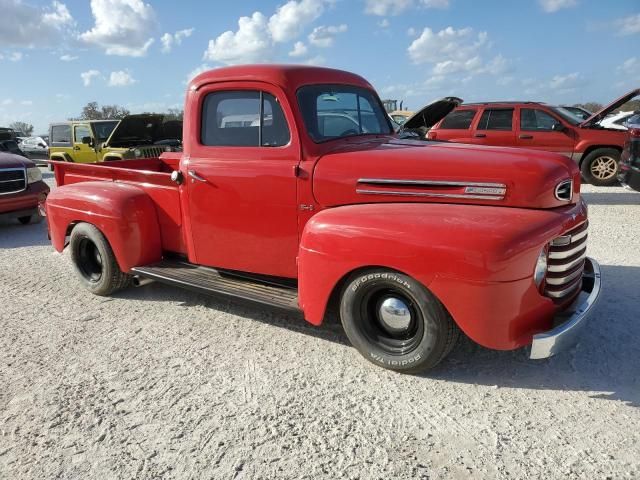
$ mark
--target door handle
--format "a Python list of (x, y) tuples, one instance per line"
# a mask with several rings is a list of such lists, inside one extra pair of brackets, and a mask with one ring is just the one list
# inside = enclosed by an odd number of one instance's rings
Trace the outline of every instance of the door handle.
[(533, 139), (533, 135), (526, 134), (522, 134), (518, 136), (520, 137), (518, 138), (523, 139)]
[(188, 175), (194, 180), (195, 180), (206, 183), (208, 181), (206, 179), (198, 175), (195, 171), (191, 170), (188, 170)]
[(81, 149), (80, 146), (75, 146), (74, 145), (73, 150), (79, 151)]
[(485, 138), (487, 134), (477, 133), (473, 136), (476, 138)]

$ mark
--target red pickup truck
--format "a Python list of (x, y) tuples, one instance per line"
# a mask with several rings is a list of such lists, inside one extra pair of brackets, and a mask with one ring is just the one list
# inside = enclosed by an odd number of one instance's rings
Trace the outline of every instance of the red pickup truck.
[(52, 245), (60, 252), (68, 245), (72, 262), (82, 284), (96, 295), (108, 295), (132, 283), (140, 285), (153, 280), (212, 294), (224, 294), (276, 307), (301, 311), (308, 322), (320, 326), (328, 310), (338, 312), (349, 340), (369, 361), (396, 371), (416, 371), (433, 367), (451, 351), (460, 331), (487, 348), (507, 350), (531, 345), (530, 358), (546, 358), (575, 342), (600, 293), (599, 264), (586, 257), (587, 207), (580, 195), (580, 171), (571, 160), (553, 153), (398, 139), (372, 86), (358, 75), (326, 68), (263, 65), (222, 68), (200, 74), (190, 83), (186, 96), (182, 153), (166, 153), (157, 158), (84, 165), (54, 162), (57, 187), (45, 202)]

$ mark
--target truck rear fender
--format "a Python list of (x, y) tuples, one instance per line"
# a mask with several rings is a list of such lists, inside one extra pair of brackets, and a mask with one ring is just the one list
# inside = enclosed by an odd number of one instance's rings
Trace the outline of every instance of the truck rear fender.
[[(331, 298), (335, 298), (345, 279), (350, 273), (367, 267), (378, 266), (402, 272), (416, 279), (428, 288), (432, 283), (443, 284), (442, 279), (448, 279), (448, 289), (434, 292), (451, 312), (448, 303), (464, 302), (464, 287), (470, 283), (505, 283), (531, 279), (538, 255), (548, 240), (567, 228), (567, 223), (585, 221), (582, 213), (574, 217), (552, 210), (532, 210), (446, 204), (396, 204), (353, 205), (324, 210), (310, 219), (303, 232), (299, 257), (299, 302), (307, 320), (314, 325), (321, 325)], [(454, 318), (464, 331), (470, 330), (462, 323), (473, 320)], [(579, 204), (567, 208), (582, 212)]]
[(65, 246), (65, 238), (78, 223), (85, 222), (95, 225), (106, 237), (112, 248), (121, 270), (127, 273), (132, 267), (160, 261), (162, 253), (160, 229), (154, 202), (142, 189), (133, 185), (111, 182), (96, 181), (66, 185), (52, 191), (46, 202), (46, 212), (52, 244), (57, 251), (62, 252)]

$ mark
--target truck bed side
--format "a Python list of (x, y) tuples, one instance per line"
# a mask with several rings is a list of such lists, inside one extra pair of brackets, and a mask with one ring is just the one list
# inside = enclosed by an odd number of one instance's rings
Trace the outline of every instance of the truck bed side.
[(172, 170), (177, 169), (180, 159), (180, 154), (166, 154), (159, 158), (117, 161), (105, 163), (84, 164), (63, 162), (50, 162), (54, 167), (56, 181), (58, 188), (84, 182), (94, 182), (98, 181), (123, 183), (135, 186), (143, 190), (152, 200), (156, 208), (161, 235), (163, 250), (180, 253), (186, 253), (186, 248), (182, 230), (182, 217), (180, 203), (179, 187), (170, 177)]

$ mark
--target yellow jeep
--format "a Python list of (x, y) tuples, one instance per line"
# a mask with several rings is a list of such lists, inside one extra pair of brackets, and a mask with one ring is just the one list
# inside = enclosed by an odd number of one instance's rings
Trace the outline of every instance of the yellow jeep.
[(55, 160), (80, 163), (90, 163), (139, 158), (159, 157), (162, 152), (180, 150), (182, 138), (182, 120), (166, 120), (163, 115), (150, 114), (128, 115), (121, 120), (101, 120), (73, 121), (50, 124), (50, 159)]

